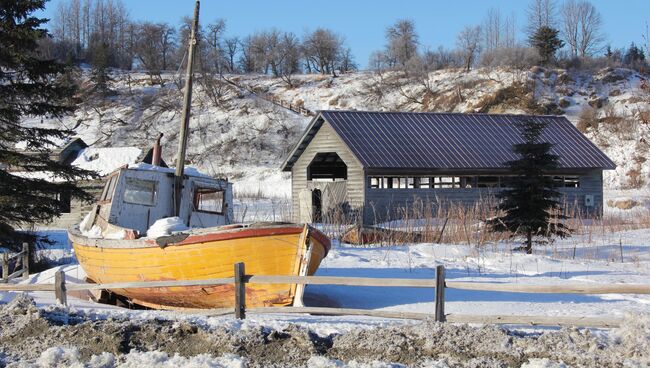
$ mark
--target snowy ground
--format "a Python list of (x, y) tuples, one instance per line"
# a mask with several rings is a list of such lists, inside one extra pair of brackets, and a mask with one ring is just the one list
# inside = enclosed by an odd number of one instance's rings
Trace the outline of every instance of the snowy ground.
[[(307, 366), (311, 367), (496, 366), (548, 367), (625, 365), (631, 367), (643, 367), (650, 363), (650, 295), (585, 295), (499, 293), (447, 289), (447, 313), (553, 315), (624, 316), (627, 326), (612, 331), (539, 328), (512, 326), (507, 330), (491, 327), (444, 326), (432, 323), (361, 317), (336, 317), (297, 315), (248, 315), (246, 321), (237, 321), (231, 316), (216, 317), (172, 312), (128, 310), (83, 300), (82, 294), (69, 294), (67, 311), (55, 305), (52, 293), (29, 293), (37, 308), (30, 306), (29, 301), (12, 293), (1, 293), (1, 301), (10, 304), (0, 308), (0, 361), (26, 367), (72, 366), (85, 367), (157, 367), (192, 366), (198, 367)], [(478, 248), (466, 245), (422, 244), (408, 246), (360, 248), (337, 243), (318, 271), (318, 275), (374, 277), (433, 278), (436, 264), (446, 265), (448, 280), (481, 281), (529, 284), (560, 284), (572, 282), (605, 283), (649, 283), (650, 276), (650, 229), (603, 234), (587, 241), (580, 236), (556, 243), (530, 256), (510, 251), (510, 244), (500, 243)], [(316, 285), (307, 287), (307, 294), (342, 307), (427, 312), (433, 312), (433, 289), (354, 287)], [(52, 283), (55, 270), (64, 269), (68, 283), (82, 282), (85, 273), (75, 263), (33, 275), (25, 283)], [(23, 334), (33, 348), (25, 352), (14, 339)], [(52, 255), (56, 257), (71, 252), (62, 244)], [(50, 231), (56, 236), (63, 232)]]

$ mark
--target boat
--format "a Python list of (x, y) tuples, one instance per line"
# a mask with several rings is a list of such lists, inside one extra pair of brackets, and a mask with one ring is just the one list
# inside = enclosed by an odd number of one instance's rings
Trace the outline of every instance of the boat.
[[(199, 1), (197, 0), (189, 45), (184, 104), (176, 169), (161, 166), (161, 135), (154, 144), (151, 162), (122, 167), (107, 177), (102, 193), (90, 212), (79, 225), (73, 226), (67, 231), (77, 259), (91, 282), (102, 284), (149, 281), (192, 280), (205, 280), (234, 277), (234, 264), (244, 262), (246, 274), (300, 276), (313, 275), (330, 249), (330, 240), (319, 230), (307, 224), (277, 223), (232, 224), (233, 212), (232, 184), (227, 179), (211, 177), (184, 166), (192, 91), (192, 69), (198, 24)], [(216, 285), (202, 284), (194, 286), (127, 288), (107, 289), (137, 305), (157, 309), (197, 309), (234, 307), (235, 301), (234, 284)], [(301, 305), (304, 285), (290, 284), (246, 284), (246, 305), (250, 307)]]

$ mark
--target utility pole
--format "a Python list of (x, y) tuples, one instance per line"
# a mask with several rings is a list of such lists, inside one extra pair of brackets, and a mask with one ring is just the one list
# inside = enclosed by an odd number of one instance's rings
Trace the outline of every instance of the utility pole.
[(174, 207), (176, 216), (180, 216), (181, 201), (183, 185), (184, 167), (188, 136), (188, 132), (191, 110), (192, 91), (193, 79), (193, 67), (195, 54), (195, 50), (197, 43), (197, 34), (199, 22), (199, 17), (200, 1), (197, 0), (195, 5), (194, 16), (189, 43), (188, 59), (187, 64), (182, 118), (177, 156), (174, 187)]

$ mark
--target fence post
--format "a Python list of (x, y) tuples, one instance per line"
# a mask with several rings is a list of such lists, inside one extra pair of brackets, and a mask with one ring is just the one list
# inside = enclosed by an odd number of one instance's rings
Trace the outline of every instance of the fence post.
[(67, 306), (67, 299), (65, 281), (65, 275), (64, 271), (60, 270), (55, 272), (55, 295), (57, 302), (64, 306)]
[(243, 262), (234, 264), (235, 293), (235, 317), (238, 319), (245, 319), (245, 266)]
[(4, 283), (8, 283), (9, 269), (9, 263), (8, 259), (9, 255), (7, 252), (4, 252), (2, 256), (2, 282)]
[(444, 309), (445, 295), (445, 269), (443, 265), (436, 266), (436, 277), (435, 300), (435, 322), (444, 322), (446, 321)]
[(22, 251), (23, 255), (22, 257), (23, 269), (23, 279), (27, 279), (29, 276), (29, 244), (25, 242), (26, 243), (23, 243)]

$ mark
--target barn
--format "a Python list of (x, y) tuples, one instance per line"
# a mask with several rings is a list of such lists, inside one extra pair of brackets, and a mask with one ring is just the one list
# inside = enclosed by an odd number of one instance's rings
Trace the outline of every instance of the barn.
[(518, 157), (512, 152), (512, 144), (523, 142), (517, 125), (524, 119), (543, 120), (549, 124), (541, 139), (553, 144), (552, 152), (560, 157), (558, 170), (551, 173), (565, 203), (572, 206), (586, 216), (601, 216), (603, 205), (603, 170), (615, 170), (615, 164), (565, 118), (560, 116), (505, 115), (483, 114), (340, 111), (320, 111), (313, 119), (282, 165), (282, 171), (291, 172), (293, 220), (299, 222), (319, 222), (330, 213), (357, 213), (356, 220), (368, 224), (398, 217), (398, 209), (408, 207), (415, 199), (438, 205), (445, 203), (472, 205), (499, 192), (507, 176), (512, 175), (505, 163)]

